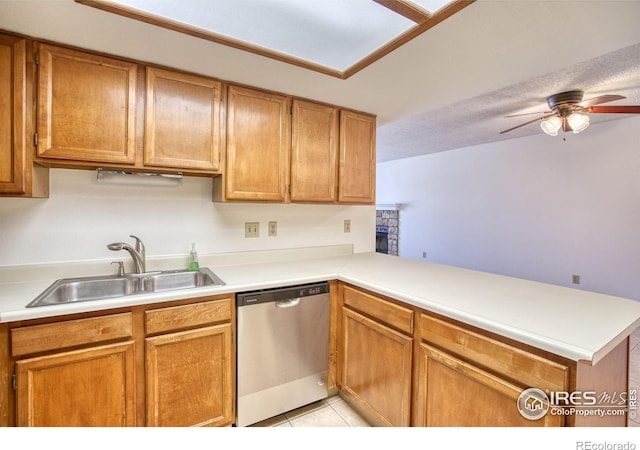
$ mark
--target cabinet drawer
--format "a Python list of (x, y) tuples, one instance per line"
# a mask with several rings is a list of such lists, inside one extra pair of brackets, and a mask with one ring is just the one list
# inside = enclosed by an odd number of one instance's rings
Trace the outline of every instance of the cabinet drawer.
[(409, 309), (370, 294), (348, 286), (344, 286), (344, 304), (354, 309), (358, 310), (410, 335), (413, 333), (413, 311)]
[(71, 320), (62, 322), (16, 328), (11, 330), (11, 356), (19, 356), (28, 354), (65, 348), (81, 345), (103, 342), (111, 340), (128, 338), (133, 335), (132, 313), (122, 313), (108, 316)]
[(229, 298), (202, 302), (194, 304), (176, 306), (152, 310), (145, 312), (145, 318), (146, 334), (152, 334), (173, 331), (198, 326), (202, 326), (212, 324), (218, 322), (231, 320), (231, 312), (232, 304)]
[(555, 390), (567, 390), (569, 380), (569, 368), (563, 365), (496, 340), (433, 317), (424, 313), (420, 315), (419, 324), (422, 339), (440, 348), (445, 349), (452, 353), (520, 383), (524, 386)]

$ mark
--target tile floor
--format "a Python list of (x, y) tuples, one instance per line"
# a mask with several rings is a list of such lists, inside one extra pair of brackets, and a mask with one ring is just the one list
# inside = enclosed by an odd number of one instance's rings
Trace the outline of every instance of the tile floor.
[(255, 424), (254, 427), (369, 427), (370, 425), (351, 408), (343, 399), (336, 395), (327, 399), (319, 401), (303, 407)]

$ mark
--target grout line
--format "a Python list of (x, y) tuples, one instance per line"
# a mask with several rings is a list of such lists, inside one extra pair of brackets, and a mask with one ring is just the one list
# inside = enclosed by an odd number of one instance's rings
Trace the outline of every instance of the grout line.
[(335, 409), (331, 404), (327, 405), (344, 421), (347, 425), (347, 426), (352, 427), (352, 426), (346, 418), (340, 414), (340, 412)]

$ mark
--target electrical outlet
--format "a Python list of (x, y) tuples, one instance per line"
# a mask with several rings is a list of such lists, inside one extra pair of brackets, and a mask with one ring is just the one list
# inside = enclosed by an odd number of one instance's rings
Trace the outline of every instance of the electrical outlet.
[(277, 236), (277, 222), (275, 221), (270, 221), (268, 224), (268, 235), (271, 236)]
[(250, 238), (259, 237), (259, 222), (246, 222), (245, 225), (245, 238)]
[(575, 284), (580, 284), (580, 275), (574, 275), (576, 274), (572, 275), (572, 283)]
[(345, 219), (344, 222), (344, 233), (350, 233), (351, 231), (351, 220), (347, 219)]
[(428, 252), (424, 251), (422, 253), (422, 258), (425, 259), (427, 258), (427, 253)]

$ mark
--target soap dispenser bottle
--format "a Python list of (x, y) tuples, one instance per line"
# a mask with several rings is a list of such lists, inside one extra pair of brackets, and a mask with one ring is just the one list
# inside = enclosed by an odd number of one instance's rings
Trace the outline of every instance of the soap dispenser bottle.
[(195, 243), (192, 243), (192, 248), (189, 257), (188, 271), (199, 271), (199, 265), (197, 253), (195, 247)]

